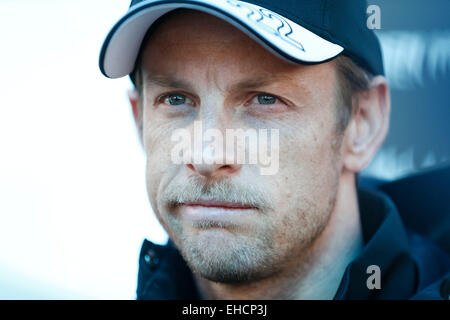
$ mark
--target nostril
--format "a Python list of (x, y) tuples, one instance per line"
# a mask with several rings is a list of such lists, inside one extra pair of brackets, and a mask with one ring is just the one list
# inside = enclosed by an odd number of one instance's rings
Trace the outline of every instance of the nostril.
[(239, 171), (240, 165), (222, 164), (204, 164), (206, 163), (198, 164), (193, 164), (191, 163), (186, 165), (191, 171), (203, 176), (208, 177), (221, 177), (229, 175), (234, 175)]
[(230, 165), (223, 165), (218, 169), (223, 170), (230, 171), (234, 170), (232, 166)]

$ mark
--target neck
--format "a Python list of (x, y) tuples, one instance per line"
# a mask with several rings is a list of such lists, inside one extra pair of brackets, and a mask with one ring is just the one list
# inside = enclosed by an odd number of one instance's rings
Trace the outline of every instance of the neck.
[(195, 275), (196, 282), (202, 297), (206, 299), (326, 299), (333, 299), (338, 288), (346, 267), (359, 253), (362, 247), (362, 235), (354, 176), (349, 173), (343, 173), (340, 180), (336, 203), (327, 225), (322, 232), (308, 248), (286, 270), (271, 277), (255, 282), (236, 285), (232, 284), (216, 283)]

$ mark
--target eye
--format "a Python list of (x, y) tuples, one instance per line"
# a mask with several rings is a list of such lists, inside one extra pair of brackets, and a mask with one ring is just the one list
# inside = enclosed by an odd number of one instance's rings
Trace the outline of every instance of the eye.
[(279, 100), (278, 98), (272, 95), (263, 93), (264, 94), (259, 94), (254, 97), (251, 101), (251, 103), (257, 103), (263, 105), (269, 105), (277, 103)]
[(244, 104), (245, 109), (249, 114), (258, 115), (276, 113), (280, 113), (289, 111), (292, 104), (290, 101), (268, 93), (260, 92), (256, 92), (249, 96), (249, 99)]
[(194, 102), (189, 98), (186, 95), (178, 93), (174, 93), (172, 94), (168, 94), (164, 95), (159, 98), (158, 97), (158, 102), (162, 102), (162, 103), (173, 106), (184, 105), (189, 105), (193, 106)]

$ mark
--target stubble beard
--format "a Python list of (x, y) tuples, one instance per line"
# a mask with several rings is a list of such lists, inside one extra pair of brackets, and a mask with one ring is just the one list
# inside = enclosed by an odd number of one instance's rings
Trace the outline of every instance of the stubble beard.
[[(210, 221), (203, 224), (194, 226), (200, 230), (195, 235), (186, 233), (182, 224), (176, 215), (169, 214), (169, 235), (192, 271), (203, 278), (216, 282), (236, 285), (259, 281), (282, 273), (291, 262), (296, 260), (300, 264), (307, 250), (326, 227), (335, 203), (335, 196), (329, 202), (329, 206), (326, 213), (322, 212), (301, 211), (283, 222), (282, 231), (270, 224), (260, 225), (254, 228), (242, 230), (239, 226), (231, 225), (212, 225)], [(282, 247), (277, 246), (276, 242), (280, 231), (291, 235)], [(291, 270), (283, 276), (290, 277), (295, 277), (295, 271)], [(300, 266), (297, 273), (301, 273)], [(310, 203), (308, 209), (312, 209)]]
[[(287, 215), (275, 226), (270, 217), (281, 213), (276, 211), (273, 199), (268, 195), (264, 195), (263, 190), (251, 189), (225, 181), (212, 187), (201, 183), (202, 179), (196, 179), (182, 185), (169, 185), (162, 197), (159, 208), (163, 208), (165, 203), (163, 225), (191, 270), (197, 275), (214, 282), (233, 284), (243, 284), (258, 281), (284, 272), (287, 266), (301, 268), (301, 263), (306, 253), (328, 224), (336, 202), (339, 176), (337, 171), (332, 173), (334, 182), (327, 200), (327, 206), (321, 206), (310, 200), (307, 195), (298, 198), (291, 208), (296, 208), (296, 214)], [(259, 219), (265, 219), (264, 223), (256, 223), (252, 226), (242, 226), (231, 222), (221, 223), (209, 220), (201, 221), (195, 225), (186, 227), (175, 210), (178, 202), (183, 202), (185, 195), (190, 199), (195, 198), (201, 194), (220, 199), (231, 199), (238, 200), (242, 196), (242, 202), (260, 203), (261, 210)], [(297, 272), (291, 270), (286, 276), (293, 277), (292, 272)]]
[(194, 235), (189, 235), (184, 232), (182, 227), (178, 220), (170, 223), (177, 234), (177, 238), (173, 239), (184, 259), (193, 272), (206, 279), (216, 282), (233, 284), (246, 283), (266, 278), (275, 272), (277, 263), (279, 256), (273, 245), (273, 239), (272, 235), (273, 231), (266, 227), (264, 231), (250, 230), (240, 230), (239, 226), (229, 225), (212, 225), (210, 221), (194, 227), (200, 230)]

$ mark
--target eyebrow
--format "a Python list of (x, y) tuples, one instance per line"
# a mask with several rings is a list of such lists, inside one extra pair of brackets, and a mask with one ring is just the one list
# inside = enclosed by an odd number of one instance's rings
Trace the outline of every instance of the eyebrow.
[(158, 86), (168, 88), (182, 88), (190, 91), (194, 91), (194, 90), (190, 83), (181, 79), (176, 78), (171, 76), (161, 75), (146, 75), (146, 79), (149, 85), (150, 84), (156, 85)]
[[(227, 86), (226, 91), (229, 92), (234, 92), (242, 90), (248, 90), (255, 89), (261, 87), (267, 86), (274, 83), (284, 81), (292, 81), (293, 79), (287, 76), (277, 74), (263, 73), (248, 78)], [(168, 75), (152, 75), (148, 74), (146, 77), (147, 83), (167, 88), (175, 88), (184, 89), (190, 91), (195, 91), (193, 85), (187, 81)]]
[(259, 74), (248, 78), (231, 85), (227, 87), (227, 91), (232, 92), (243, 90), (249, 90), (267, 86), (271, 84), (274, 84), (278, 82), (287, 81), (292, 81), (292, 78), (283, 75), (275, 74), (266, 73), (262, 74)]

